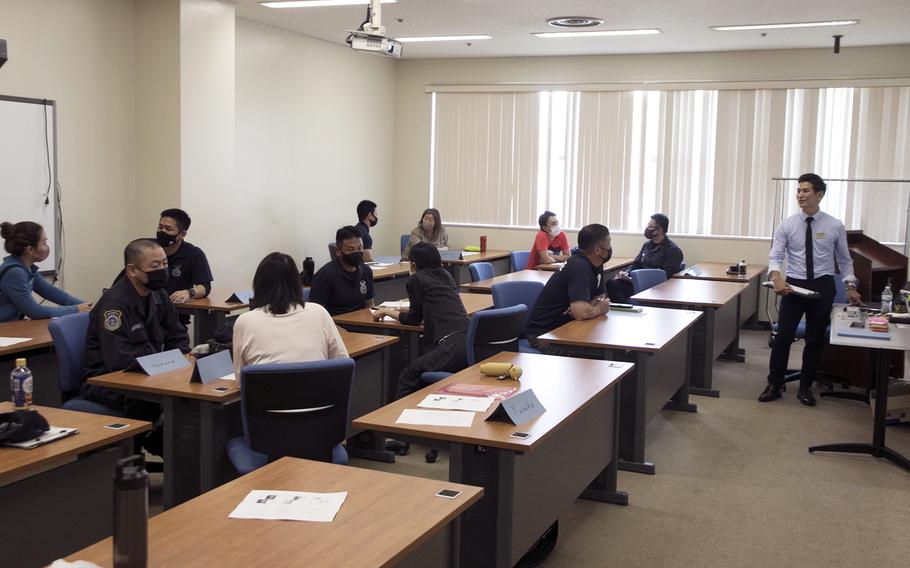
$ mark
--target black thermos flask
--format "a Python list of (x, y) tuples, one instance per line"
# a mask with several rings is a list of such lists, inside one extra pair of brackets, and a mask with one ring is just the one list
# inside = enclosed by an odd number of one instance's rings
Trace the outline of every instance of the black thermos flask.
[(118, 460), (114, 476), (113, 555), (115, 568), (146, 568), (148, 560), (147, 532), (148, 514), (148, 494), (149, 480), (145, 465), (144, 455), (136, 455)]
[(306, 257), (303, 263), (303, 271), (301, 275), (302, 276), (303, 284), (307, 286), (311, 285), (313, 278), (315, 270), (315, 265), (314, 261), (312, 257)]

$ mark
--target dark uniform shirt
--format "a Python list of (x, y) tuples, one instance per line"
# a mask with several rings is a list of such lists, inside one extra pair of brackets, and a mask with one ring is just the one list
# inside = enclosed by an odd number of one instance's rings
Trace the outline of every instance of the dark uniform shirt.
[(410, 306), (409, 310), (400, 314), (400, 323), (407, 325), (418, 325), (424, 322), (424, 337), (427, 344), (435, 344), (442, 338), (457, 332), (467, 332), (469, 319), (458, 292), (458, 288), (451, 274), (443, 268), (429, 268), (419, 270), (411, 276), (407, 284)]
[(364, 250), (372, 250), (373, 239), (370, 234), (370, 227), (362, 221), (355, 225), (355, 228), (358, 229), (361, 234), (363, 245)]
[(362, 262), (353, 273), (348, 271), (342, 266), (340, 259), (336, 258), (319, 269), (314, 276), (310, 289), (309, 301), (320, 304), (333, 316), (361, 309), (374, 297), (373, 280), (372, 270)]
[(176, 291), (189, 289), (197, 285), (204, 285), (207, 295), (211, 290), (211, 284), (213, 277), (205, 253), (198, 247), (184, 240), (181, 245), (175, 253), (167, 257), (168, 263), (169, 278), (166, 288), (169, 295)]
[(572, 316), (568, 312), (570, 304), (577, 301), (589, 302), (598, 296), (605, 294), (605, 283), (602, 266), (595, 266), (582, 254), (570, 256), (563, 268), (556, 272), (549, 280), (540, 294), (532, 312), (528, 324), (528, 335), (536, 337), (548, 332), (572, 320)]
[(654, 244), (652, 240), (647, 240), (643, 245), (639, 253), (630, 267), (629, 271), (645, 268), (656, 268), (663, 269), (666, 273), (668, 278), (670, 278), (679, 271), (684, 257), (683, 253), (676, 243), (666, 237), (660, 244)]
[[(137, 357), (179, 348), (184, 353), (189, 352), (189, 340), (186, 330), (178, 321), (175, 309), (165, 290), (153, 291), (146, 297), (140, 296), (128, 278), (124, 277), (115, 282), (103, 295), (90, 312), (84, 358), (84, 377), (91, 377), (125, 369), (132, 365)], [(91, 385), (83, 383), (83, 391)]]

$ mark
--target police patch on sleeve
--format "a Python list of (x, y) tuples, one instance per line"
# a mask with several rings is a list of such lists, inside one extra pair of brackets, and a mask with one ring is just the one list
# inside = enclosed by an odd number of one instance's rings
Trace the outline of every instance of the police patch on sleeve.
[(119, 330), (122, 325), (122, 312), (119, 310), (109, 310), (103, 313), (103, 325), (106, 330), (112, 332)]

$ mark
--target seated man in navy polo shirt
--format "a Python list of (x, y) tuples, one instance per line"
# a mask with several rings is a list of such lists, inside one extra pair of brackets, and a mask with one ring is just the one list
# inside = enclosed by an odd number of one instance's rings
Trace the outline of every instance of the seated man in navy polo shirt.
[(374, 291), (372, 270), (363, 261), (363, 242), (360, 231), (352, 226), (345, 226), (336, 231), (336, 257), (317, 271), (311, 284), (309, 300), (321, 305), (333, 316), (373, 306)]
[(562, 346), (540, 343), (536, 338), (573, 320), (586, 320), (601, 316), (609, 310), (609, 299), (605, 297), (605, 284), (602, 265), (609, 261), (612, 255), (611, 239), (608, 228), (599, 224), (592, 224), (582, 228), (578, 235), (579, 254), (573, 255), (566, 261), (566, 265), (551, 277), (540, 294), (529, 318), (527, 336), (531, 346), (547, 354), (556, 355), (574, 355), (571, 349)]
[[(166, 290), (172, 302), (178, 304), (197, 298), (205, 298), (211, 291), (212, 273), (204, 250), (184, 240), (191, 223), (189, 215), (181, 209), (174, 208), (161, 211), (156, 240), (163, 248), (167, 256), (169, 277)], [(186, 314), (179, 314), (181, 323), (188, 325), (190, 317)]]

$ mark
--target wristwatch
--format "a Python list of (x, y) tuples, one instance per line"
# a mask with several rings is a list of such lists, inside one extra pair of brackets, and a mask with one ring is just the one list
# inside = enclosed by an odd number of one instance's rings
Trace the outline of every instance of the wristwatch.
[(189, 294), (190, 299), (192, 299), (196, 297), (196, 294), (195, 287), (190, 287), (192, 288), (187, 289), (187, 291)]

